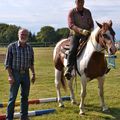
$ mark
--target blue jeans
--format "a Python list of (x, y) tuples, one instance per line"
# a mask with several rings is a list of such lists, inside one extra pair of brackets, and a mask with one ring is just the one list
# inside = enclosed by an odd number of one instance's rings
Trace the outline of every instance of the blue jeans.
[(21, 89), (21, 102), (20, 106), (21, 110), (20, 112), (21, 114), (21, 118), (24, 119), (28, 116), (28, 99), (30, 87), (30, 83), (29, 70), (27, 71), (24, 72), (26, 73), (20, 73), (19, 71), (13, 70), (13, 72), (12, 72), (15, 82), (14, 81), (13, 85), (10, 86), (10, 95), (8, 104), (7, 109), (7, 114), (6, 119), (9, 120), (13, 120), (14, 110), (15, 102), (18, 92), (20, 86)]
[(79, 45), (80, 39), (81, 41), (82, 36), (78, 35), (80, 36), (76, 35), (75, 35), (74, 35), (72, 40), (71, 38), (70, 44), (70, 48), (68, 56), (68, 60), (67, 67), (73, 67), (76, 61), (76, 57), (77, 51)]

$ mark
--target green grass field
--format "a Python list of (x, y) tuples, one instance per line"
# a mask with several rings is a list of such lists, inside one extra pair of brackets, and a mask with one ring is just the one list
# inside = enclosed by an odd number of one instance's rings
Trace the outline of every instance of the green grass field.
[[(102, 113), (101, 110), (99, 103), (100, 103), (99, 99), (98, 92), (97, 80), (94, 80), (88, 83), (87, 90), (87, 95), (85, 101), (86, 107), (86, 115), (84, 116), (79, 116), (79, 107), (75, 105), (71, 105), (70, 101), (65, 101), (65, 108), (59, 108), (57, 102), (48, 103), (44, 103), (35, 105), (30, 105), (29, 108), (30, 111), (33, 110), (47, 109), (52, 108), (56, 109), (56, 112), (52, 114), (45, 115), (37, 117), (32, 117), (31, 120), (120, 120), (120, 54), (118, 51), (117, 53), (116, 65), (116, 69), (113, 69), (106, 75), (106, 79), (104, 87), (105, 100), (110, 109), (110, 113), (108, 114)], [(31, 84), (30, 94), (29, 98), (32, 99), (36, 99), (52, 97), (56, 97), (56, 92), (54, 82), (54, 69), (52, 59), (53, 48), (34, 48), (35, 56), (35, 63), (36, 77), (36, 81), (34, 85)], [(9, 86), (7, 78), (7, 72), (4, 68), (3, 61), (0, 61), (0, 103), (4, 101), (5, 102), (9, 101), (8, 100), (9, 94)], [(75, 87), (75, 92), (76, 98), (79, 103), (80, 99), (80, 79), (78, 76), (77, 83), (77, 91)], [(6, 108), (0, 108), (0, 114), (5, 114), (6, 112)], [(69, 96), (69, 90), (65, 93), (62, 88), (62, 95), (65, 96)], [(0, 48), (0, 54), (4, 53), (6, 52), (6, 48)], [(15, 112), (18, 112), (20, 109), (19, 105), (18, 107), (15, 107)], [(20, 98), (20, 94), (19, 92), (17, 99), (19, 102)]]

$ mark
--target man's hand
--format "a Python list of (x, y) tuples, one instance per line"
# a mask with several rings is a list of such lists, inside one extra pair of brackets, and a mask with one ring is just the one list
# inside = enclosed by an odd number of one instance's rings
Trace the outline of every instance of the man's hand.
[(84, 29), (80, 29), (79, 32), (81, 34), (85, 36), (89, 36), (90, 35), (90, 31)]
[(87, 30), (83, 29), (83, 33), (82, 31), (83, 35), (88, 36), (90, 35), (90, 32)]
[(11, 75), (9, 75), (8, 80), (10, 85), (11, 85), (15, 82), (13, 76)]
[(31, 79), (32, 84), (34, 84), (36, 77), (35, 79), (35, 74), (32, 74)]

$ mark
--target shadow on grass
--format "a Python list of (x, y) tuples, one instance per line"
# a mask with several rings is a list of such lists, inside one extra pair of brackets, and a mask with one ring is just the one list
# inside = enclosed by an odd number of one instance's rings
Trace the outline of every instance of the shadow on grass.
[[(85, 105), (85, 115), (79, 117), (79, 119), (84, 120), (86, 119), (91, 120), (120, 120), (120, 108), (109, 108), (109, 112), (102, 112), (102, 111), (101, 107), (96, 105), (91, 104), (89, 105)], [(65, 105), (65, 107), (63, 108), (58, 108), (58, 112), (59, 110), (58, 114), (60, 112), (64, 112), (68, 114), (74, 114), (77, 118), (79, 115), (79, 107), (75, 105)]]
[(120, 108), (110, 108), (110, 112), (112, 116), (116, 118), (115, 120), (120, 120)]
[[(101, 107), (93, 105), (85, 105), (85, 109), (88, 111), (92, 111), (104, 114), (103, 115), (99, 117), (105, 118), (103, 119), (107, 120), (120, 120), (120, 108), (112, 108), (114, 107), (110, 108), (109, 107), (109, 112), (102, 112)], [(110, 117), (111, 115), (113, 117), (110, 119)], [(108, 115), (108, 116), (107, 117), (107, 115)], [(112, 118), (113, 118), (114, 119), (112, 119)], [(110, 116), (109, 116), (109, 115), (110, 115)]]

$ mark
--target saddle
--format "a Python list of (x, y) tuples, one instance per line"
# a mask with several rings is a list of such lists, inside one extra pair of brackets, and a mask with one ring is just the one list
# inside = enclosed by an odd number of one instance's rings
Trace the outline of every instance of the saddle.
[[(76, 57), (79, 57), (81, 54), (86, 45), (88, 40), (81, 40), (78, 47)], [(61, 51), (65, 56), (66, 60), (70, 49), (70, 41), (69, 43), (63, 46), (62, 47)], [(68, 39), (69, 41), (74, 38), (70, 37)]]

